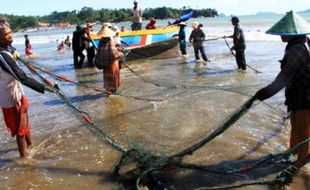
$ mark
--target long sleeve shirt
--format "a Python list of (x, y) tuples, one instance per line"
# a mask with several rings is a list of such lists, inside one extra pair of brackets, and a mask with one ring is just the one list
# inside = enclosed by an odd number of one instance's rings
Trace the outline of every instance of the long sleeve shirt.
[(193, 42), (193, 46), (196, 47), (201, 47), (203, 43), (203, 42), (205, 39), (205, 33), (200, 29), (194, 29), (191, 33), (189, 39), (190, 42)]
[(0, 50), (0, 92), (1, 90), (0, 97), (0, 107), (8, 108), (14, 106), (18, 102), (19, 102), (21, 98), (24, 94), (20, 83), (21, 83), (30, 88), (40, 93), (44, 93), (44, 85), (38, 82), (34, 79), (27, 76), (24, 72), (18, 65), (17, 61), (13, 57), (10, 52), (10, 47), (9, 46), (5, 47), (1, 47)]
[(179, 38), (180, 43), (181, 42), (185, 42), (186, 40), (186, 36), (185, 29), (183, 28), (179, 30), (179, 35), (178, 33)]
[(246, 46), (245, 44), (245, 40), (244, 36), (243, 31), (238, 23), (234, 28), (233, 39), (234, 46), (233, 46), (236, 51), (241, 50), (245, 50)]
[(293, 111), (301, 109), (310, 109), (310, 53), (309, 46), (305, 42), (305, 40), (298, 40), (289, 43), (286, 49), (286, 52), (281, 63), (281, 70), (277, 77), (271, 84), (266, 87), (262, 89), (264, 95), (263, 99), (266, 99), (274, 95), (286, 86), (285, 93), (286, 99), (285, 103), (288, 107), (288, 111)]

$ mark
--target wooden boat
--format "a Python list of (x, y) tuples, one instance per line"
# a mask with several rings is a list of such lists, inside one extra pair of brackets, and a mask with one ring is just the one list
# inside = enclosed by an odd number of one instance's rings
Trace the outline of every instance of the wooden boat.
[[(120, 32), (121, 39), (127, 44), (122, 44), (129, 52), (128, 57), (127, 55), (126, 60), (130, 60), (139, 59), (150, 57), (159, 54), (172, 48), (178, 45), (178, 41), (174, 39), (173, 40), (173, 36), (178, 33), (178, 27), (172, 26), (171, 27), (156, 29), (144, 30), (130, 31)], [(97, 46), (101, 37), (101, 36), (95, 34), (91, 34), (92, 39)]]

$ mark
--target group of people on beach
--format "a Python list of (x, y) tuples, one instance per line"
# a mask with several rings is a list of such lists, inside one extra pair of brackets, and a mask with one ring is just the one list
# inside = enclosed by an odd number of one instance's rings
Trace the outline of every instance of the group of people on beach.
[[(17, 61), (20, 56), (18, 51), (12, 46), (13, 38), (13, 34), (8, 23), (3, 19), (0, 18), (0, 92), (0, 106), (2, 109), (4, 121), (7, 125), (7, 129), (11, 134), (12, 138), (16, 136), (16, 140), (18, 147), (19, 152), (21, 158), (26, 158), (27, 154), (27, 147), (31, 147), (33, 145), (28, 117), (28, 111), (29, 103), (27, 98), (25, 95), (21, 85), (22, 84), (40, 93), (45, 93), (45, 91), (53, 92), (52, 88), (41, 83), (32, 78), (28, 77), (25, 73), (19, 66)], [(29, 41), (27, 41), (27, 35), (25, 35), (26, 41), (26, 49), (30, 54), (31, 47)]]
[[(273, 82), (269, 85), (257, 91), (254, 96), (258, 100), (262, 101), (271, 97), (277, 93), (285, 87), (286, 104), (291, 115), (291, 127), (290, 148), (294, 146), (310, 137), (310, 44), (306, 34), (310, 34), (310, 25), (305, 21), (294, 25), (286, 22), (298, 22), (303, 19), (293, 12), (289, 12), (266, 33), (280, 36), (283, 42), (287, 43), (284, 55), (281, 61), (281, 71)], [(50, 86), (47, 86), (27, 76), (23, 70), (18, 66), (19, 53), (12, 47), (13, 37), (9, 24), (1, 18), (0, 23), (0, 103), (3, 113), (3, 118), (12, 137), (16, 136), (16, 140), (21, 158), (27, 156), (26, 148), (32, 146), (32, 141), (28, 117), (28, 109), (29, 103), (20, 84), (22, 84), (40, 93), (47, 91), (53, 92)], [(95, 47), (89, 34), (92, 32), (92, 24), (87, 24), (87, 29), (77, 26), (73, 34), (72, 43), (74, 62), (75, 68), (81, 68), (85, 57), (82, 51), (86, 48), (88, 63), (95, 63), (97, 67), (103, 69), (104, 79), (104, 88), (115, 94), (120, 84), (120, 63), (124, 55), (123, 49), (119, 46), (120, 41), (115, 40), (120, 30), (115, 29), (107, 22), (102, 28), (99, 33), (102, 37), (97, 48), (97, 53), (95, 56)], [(233, 38), (234, 46), (230, 49), (236, 51), (236, 61), (239, 69), (246, 70), (246, 64), (244, 56), (245, 44), (244, 35), (239, 25), (239, 21), (238, 17), (232, 17), (231, 21), (235, 28), (232, 36), (225, 36), (222, 38)], [(295, 153), (297, 157), (295, 162), (280, 173), (280, 175), (288, 178), (292, 178), (296, 171), (310, 161), (310, 144), (305, 142)], [(189, 40), (193, 44), (196, 60), (200, 60), (199, 54), (199, 50), (204, 61), (208, 61), (202, 44), (205, 39), (205, 33), (201, 30), (202, 24), (195, 22)], [(187, 23), (179, 22), (180, 29), (178, 37), (180, 44), (180, 48), (182, 55), (187, 55), (186, 48), (186, 37), (184, 29)], [(137, 1), (133, 1), (135, 5), (134, 10), (135, 19), (132, 28), (137, 30), (141, 29), (140, 20), (138, 17), (142, 15), (142, 10), (138, 8)], [(26, 51), (31, 52), (31, 46), (25, 35), (26, 41)]]
[[(28, 57), (33, 57), (34, 54), (32, 50), (32, 46), (30, 42), (30, 40), (27, 34), (24, 35), (25, 41), (25, 55)], [(69, 47), (71, 47), (71, 43), (69, 35), (68, 37), (67, 35), (66, 39), (61, 41), (57, 46), (57, 51), (61, 53), (64, 53), (65, 47), (71, 48)], [(57, 38), (56, 42), (60, 41)]]
[[(234, 44), (230, 49), (230, 51), (236, 51), (235, 55), (238, 68), (239, 69), (245, 71), (246, 69), (246, 64), (245, 55), (244, 53), (246, 48), (244, 35), (242, 30), (239, 24), (239, 18), (235, 16), (234, 15), (231, 19), (232, 24), (234, 27), (234, 32), (232, 35), (228, 36), (224, 36), (221, 38), (233, 38), (233, 42)], [(203, 43), (206, 41), (206, 36), (202, 29), (203, 25), (202, 24), (198, 22), (194, 22), (192, 25), (193, 30), (192, 31), (189, 38), (189, 43), (193, 44), (196, 63), (201, 61), (199, 54), (199, 51), (203, 59), (203, 61), (210, 62), (206, 55)], [(178, 22), (179, 30), (178, 37), (180, 50), (182, 55), (187, 58), (187, 51), (186, 49), (187, 45), (186, 40), (186, 36), (185, 27), (188, 25), (184, 22), (180, 22), (179, 24)]]

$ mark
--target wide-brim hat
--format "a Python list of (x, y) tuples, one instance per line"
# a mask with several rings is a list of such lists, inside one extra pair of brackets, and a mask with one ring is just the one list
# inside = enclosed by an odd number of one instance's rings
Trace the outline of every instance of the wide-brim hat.
[(187, 26), (187, 25), (185, 22), (181, 22), (177, 25), (182, 26)]
[(284, 17), (268, 30), (265, 32), (268, 34), (277, 35), (290, 36), (299, 35), (303, 35), (310, 34), (310, 24), (305, 20), (297, 14), (292, 11), (289, 11)]
[(97, 36), (98, 35), (104, 38), (112, 38), (114, 36), (114, 32), (109, 28), (105, 26), (98, 32)]

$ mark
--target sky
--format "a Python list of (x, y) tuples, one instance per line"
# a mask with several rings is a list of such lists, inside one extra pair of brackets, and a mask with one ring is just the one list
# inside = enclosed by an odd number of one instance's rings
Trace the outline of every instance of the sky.
[[(301, 11), (310, 9), (310, 0), (138, 0), (142, 8), (153, 8), (165, 6), (167, 7), (180, 8), (184, 6), (190, 6), (195, 9), (208, 8), (213, 8), (217, 10), (219, 14), (223, 13), (226, 15), (244, 15), (255, 14), (258, 12), (267, 12), (284, 13), (291, 10), (296, 11)], [(133, 5), (133, 0), (49, 0), (51, 1), (43, 0), (0, 0), (0, 13), (9, 14), (30, 16), (40, 16), (47, 15), (55, 11), (60, 12), (64, 11), (81, 10), (82, 7), (91, 7), (96, 10), (103, 8), (131, 8)]]

